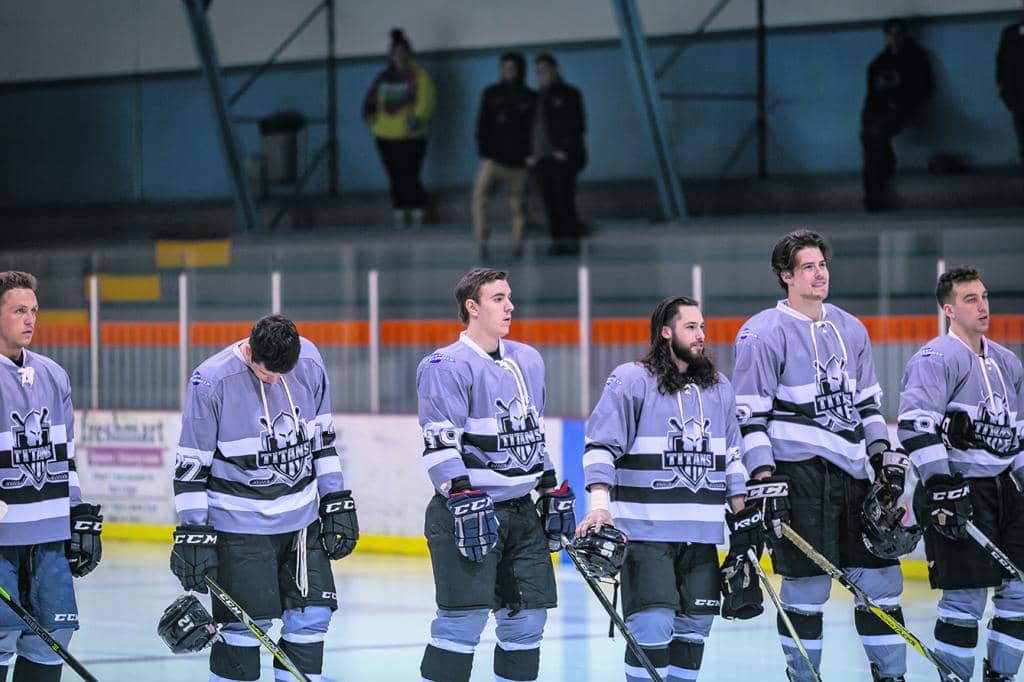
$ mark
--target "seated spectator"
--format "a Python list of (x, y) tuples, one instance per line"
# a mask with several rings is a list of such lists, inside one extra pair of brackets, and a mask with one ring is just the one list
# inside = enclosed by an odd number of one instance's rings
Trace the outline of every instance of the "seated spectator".
[(996, 78), (1001, 98), (1012, 115), (1017, 138), (1021, 163), (1024, 168), (1024, 17), (1021, 20), (1004, 28), (1002, 32), (997, 55), (997, 71)]

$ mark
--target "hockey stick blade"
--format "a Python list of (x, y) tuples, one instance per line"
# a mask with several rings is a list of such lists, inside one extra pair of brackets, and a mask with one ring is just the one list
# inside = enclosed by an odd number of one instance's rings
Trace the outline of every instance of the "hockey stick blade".
[(747, 548), (747, 557), (752, 563), (762, 585), (777, 609), (778, 614), (787, 629), (815, 682), (821, 682), (820, 676), (813, 664), (791, 620), (785, 611), (779, 596), (771, 584), (767, 575), (762, 568), (752, 547)]
[(208, 575), (204, 575), (204, 579), (210, 588), (213, 595), (242, 623), (248, 628), (262, 645), (300, 682), (310, 682), (309, 678), (295, 665), (287, 655), (253, 620), (231, 596), (213, 579)]
[(0, 587), (0, 599), (10, 607), (20, 619), (28, 625), (32, 632), (42, 639), (48, 647), (56, 653), (62, 659), (86, 682), (98, 682), (96, 678), (58, 642), (51, 635), (42, 624), (11, 597), (4, 589)]
[(641, 663), (653, 682), (663, 682), (662, 678), (630, 631), (622, 618), (610, 602), (596, 579), (587, 573), (577, 554), (575, 549), (567, 537), (563, 535), (561, 539), (562, 544), (578, 572), (582, 575), (584, 580), (595, 595), (626, 641), (628, 646)]
[(8, 506), (6, 502), (0, 501), (0, 520), (2, 520), (6, 515), (8, 511)]
[(867, 609), (905, 640), (935, 666), (945, 678), (946, 682), (967, 682), (953, 671), (951, 667), (936, 656), (934, 652), (886, 611), (874, 603), (862, 589), (850, 580), (844, 572), (832, 563), (786, 523), (780, 523), (785, 537), (824, 572), (830, 576), (850, 592), (865, 605)]
[(968, 520), (966, 524), (966, 528), (969, 535), (983, 548), (987, 551), (994, 560), (998, 563), (1013, 577), (1020, 581), (1024, 581), (1024, 572), (1011, 561), (1008, 556), (985, 535), (972, 521)]

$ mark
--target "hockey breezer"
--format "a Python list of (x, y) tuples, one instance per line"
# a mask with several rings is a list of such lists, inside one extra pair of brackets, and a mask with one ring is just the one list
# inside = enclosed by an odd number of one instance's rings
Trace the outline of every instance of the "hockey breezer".
[(262, 645), (300, 682), (310, 682), (309, 678), (293, 663), (287, 655), (252, 619), (232, 597), (213, 579), (208, 575), (204, 575), (204, 579), (208, 585), (212, 594), (242, 623), (248, 628)]
[(994, 560), (998, 563), (1014, 578), (1020, 581), (1024, 581), (1024, 572), (1011, 561), (1008, 556), (985, 535), (972, 521), (968, 520), (965, 525), (968, 535), (986, 550)]
[(0, 599), (11, 608), (19, 618), (27, 624), (34, 634), (41, 638), (45, 644), (64, 660), (85, 682), (97, 682), (97, 680), (72, 654), (53, 638), (43, 625), (11, 597), (9, 593), (0, 587)]
[(904, 639), (934, 665), (947, 682), (967, 682), (957, 675), (950, 666), (941, 660), (927, 646), (887, 612), (873, 602), (863, 590), (848, 578), (846, 574), (832, 563), (786, 523), (782, 522), (781, 526), (784, 536), (822, 570), (850, 592), (863, 603), (866, 608)]
[(610, 617), (612, 621), (623, 636), (628, 646), (633, 652), (649, 675), (652, 682), (663, 682), (661, 677), (641, 647), (632, 634), (622, 618), (606, 596), (597, 579), (590, 575), (582, 563), (571, 542), (563, 534), (562, 544), (573, 563)]

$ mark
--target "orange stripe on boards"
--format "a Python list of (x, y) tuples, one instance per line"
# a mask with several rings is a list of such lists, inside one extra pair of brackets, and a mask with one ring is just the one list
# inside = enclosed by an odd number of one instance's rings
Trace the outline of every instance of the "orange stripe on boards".
[(88, 346), (90, 341), (89, 325), (85, 323), (51, 323), (37, 324), (32, 341), (33, 346), (39, 345), (72, 346)]
[(295, 322), (300, 334), (318, 345), (367, 346), (369, 342), (369, 323), (364, 321), (314, 321), (310, 322)]
[(380, 327), (381, 345), (406, 345), (433, 346), (437, 347), (447, 345), (455, 341), (464, 327), (458, 320), (394, 320), (392, 321), (382, 321)]
[(189, 343), (193, 346), (226, 346), (242, 338), (248, 338), (252, 329), (252, 322), (195, 322), (190, 325), (189, 332), (190, 336)]
[(108, 322), (100, 324), (100, 346), (176, 346), (179, 342), (179, 325), (175, 322), (148, 322), (144, 323), (130, 322)]

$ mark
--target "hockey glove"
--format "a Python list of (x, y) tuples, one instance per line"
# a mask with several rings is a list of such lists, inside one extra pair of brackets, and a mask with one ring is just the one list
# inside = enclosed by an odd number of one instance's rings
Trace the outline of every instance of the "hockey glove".
[(177, 527), (173, 534), (174, 540), (170, 560), (170, 570), (180, 581), (184, 589), (207, 593), (208, 589), (203, 578), (207, 574), (216, 580), (218, 567), (217, 544), (217, 531), (210, 525), (182, 525)]
[(95, 569), (100, 562), (102, 555), (101, 535), (103, 518), (100, 514), (100, 505), (79, 504), (71, 509), (70, 514), (71, 534), (65, 548), (71, 572), (74, 577), (83, 577)]
[(765, 532), (764, 521), (764, 509), (762, 504), (748, 503), (744, 508), (735, 513), (727, 509), (725, 519), (729, 533), (730, 555), (745, 555), (748, 548), (752, 548), (759, 558), (763, 549)]
[(879, 503), (883, 508), (890, 509), (895, 507), (903, 493), (906, 474), (910, 461), (905, 452), (887, 449), (871, 456), (870, 461), (875, 473), (875, 483), (869, 493), (877, 496)]
[(319, 513), (321, 524), (320, 540), (323, 547), (330, 559), (339, 560), (349, 555), (355, 548), (359, 535), (359, 529), (355, 503), (349, 490), (345, 490), (338, 492), (330, 493), (321, 498), (319, 508)]
[(940, 434), (946, 447), (964, 450), (981, 447), (976, 436), (974, 423), (969, 414), (961, 410), (954, 410), (945, 414), (941, 424), (941, 430)]
[(447, 506), (454, 518), (454, 533), (458, 550), (466, 559), (478, 563), (482, 562), (487, 554), (497, 544), (499, 523), (495, 515), (493, 502), (488, 493), (481, 490), (466, 490), (451, 495), (447, 501)]
[(763, 602), (763, 595), (756, 572), (749, 556), (744, 553), (736, 553), (731, 549), (720, 571), (722, 597), (721, 616), (727, 619), (739, 619), (744, 620), (758, 616), (764, 611)]
[(931, 527), (938, 534), (950, 540), (961, 540), (967, 537), (966, 523), (972, 516), (972, 504), (969, 496), (970, 486), (959, 473), (954, 476), (939, 474), (932, 476), (925, 485)]
[(575, 495), (569, 486), (567, 481), (563, 481), (560, 487), (542, 494), (537, 503), (537, 509), (547, 539), (549, 552), (558, 552), (561, 548), (561, 536), (571, 537), (574, 535), (576, 525), (575, 514)]
[(781, 524), (790, 522), (790, 505), (788, 497), (788, 476), (774, 475), (764, 479), (748, 481), (746, 502), (747, 506), (756, 505), (761, 506), (763, 511), (763, 522), (771, 534), (769, 538), (781, 539), (783, 535)]

